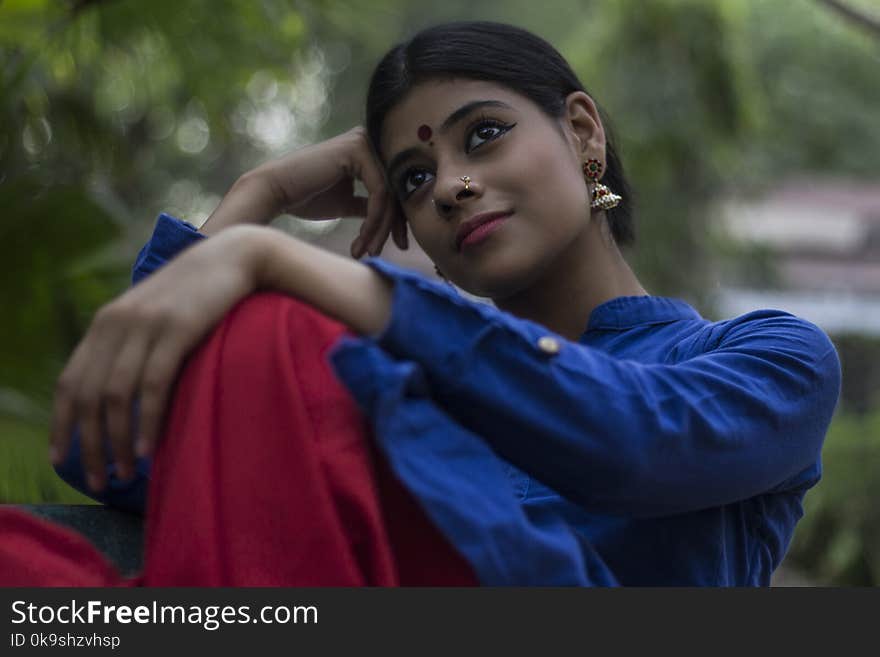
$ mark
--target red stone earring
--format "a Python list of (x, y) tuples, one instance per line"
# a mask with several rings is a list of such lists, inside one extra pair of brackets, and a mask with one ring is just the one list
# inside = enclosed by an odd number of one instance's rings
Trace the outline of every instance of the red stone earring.
[(605, 185), (599, 182), (604, 168), (600, 160), (594, 159), (588, 159), (583, 165), (583, 172), (587, 182), (595, 185), (592, 193), (590, 207), (602, 210), (608, 210), (617, 206), (622, 201), (622, 197), (614, 193)]
[(583, 171), (585, 176), (592, 182), (597, 182), (601, 177), (603, 170), (603, 166), (600, 160), (594, 159), (588, 159), (583, 165)]

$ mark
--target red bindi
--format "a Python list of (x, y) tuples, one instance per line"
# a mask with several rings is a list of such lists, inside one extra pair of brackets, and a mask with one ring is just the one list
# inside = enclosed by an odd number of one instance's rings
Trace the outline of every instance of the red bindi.
[(432, 131), (430, 127), (426, 125), (421, 125), (418, 130), (418, 138), (422, 141), (427, 141), (432, 135)]

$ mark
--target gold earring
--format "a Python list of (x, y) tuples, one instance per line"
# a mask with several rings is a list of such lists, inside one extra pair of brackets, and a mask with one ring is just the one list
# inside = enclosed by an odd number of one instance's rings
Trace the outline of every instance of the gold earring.
[(593, 159), (588, 159), (583, 165), (583, 171), (588, 183), (592, 183), (595, 185), (592, 193), (590, 207), (595, 209), (608, 210), (613, 208), (620, 204), (622, 200), (621, 196), (613, 192), (605, 185), (599, 182), (603, 172), (603, 165), (599, 160)]

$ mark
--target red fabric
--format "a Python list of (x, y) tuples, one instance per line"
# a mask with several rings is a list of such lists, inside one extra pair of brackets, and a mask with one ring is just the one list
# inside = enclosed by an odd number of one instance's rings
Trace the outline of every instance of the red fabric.
[(74, 532), (16, 509), (0, 508), (0, 586), (97, 586), (102, 587), (134, 585), (135, 581), (123, 579), (115, 567), (86, 539)]
[(362, 586), (477, 585), (472, 569), (430, 522), (375, 449), (369, 427), (350, 395), (335, 377), (326, 359), (327, 350), (347, 331), (345, 327), (295, 299), (274, 293), (259, 293), (240, 302), (188, 360), (178, 381), (161, 445), (154, 460), (147, 515), (144, 573), (138, 578), (122, 579), (97, 550), (69, 531), (14, 511), (0, 510), (0, 585), (284, 586)]

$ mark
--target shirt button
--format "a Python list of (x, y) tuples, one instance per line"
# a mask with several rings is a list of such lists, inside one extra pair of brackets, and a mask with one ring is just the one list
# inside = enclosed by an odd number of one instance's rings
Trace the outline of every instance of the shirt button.
[(557, 354), (560, 350), (560, 344), (556, 339), (550, 336), (543, 336), (538, 340), (537, 345), (540, 350), (546, 354), (551, 355)]

